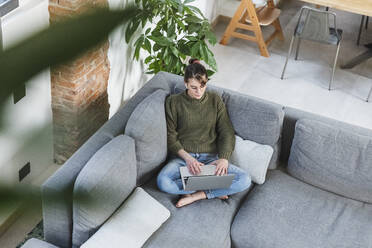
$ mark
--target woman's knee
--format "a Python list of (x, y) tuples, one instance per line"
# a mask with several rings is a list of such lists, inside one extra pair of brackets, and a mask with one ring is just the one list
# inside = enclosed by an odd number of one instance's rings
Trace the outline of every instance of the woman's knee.
[(244, 188), (244, 190), (250, 187), (252, 183), (252, 181), (250, 175), (246, 172), (242, 175), (241, 179), (242, 181), (242, 185)]
[(250, 175), (246, 172), (239, 174), (238, 184), (241, 192), (242, 191), (248, 189), (251, 185), (252, 183)]
[(173, 193), (174, 191), (174, 184), (172, 180), (167, 176), (161, 173), (160, 173), (157, 178), (157, 185), (160, 190), (167, 193)]

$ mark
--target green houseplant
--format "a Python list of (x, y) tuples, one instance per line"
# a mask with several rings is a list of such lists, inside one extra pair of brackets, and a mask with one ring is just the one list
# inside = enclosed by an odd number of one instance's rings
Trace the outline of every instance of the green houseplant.
[[(141, 48), (149, 53), (144, 62), (148, 65), (148, 69), (147, 73), (156, 73), (160, 71), (165, 71), (177, 74), (182, 75), (187, 62), (188, 57), (196, 58), (205, 62), (209, 67), (208, 74), (211, 75), (217, 71), (216, 61), (213, 54), (207, 44), (216, 45), (216, 38), (208, 21), (197, 7), (188, 4), (195, 0), (135, 0), (136, 5), (142, 10), (135, 15), (129, 22), (126, 28), (125, 38), (128, 44), (132, 39), (137, 39), (134, 43), (135, 49), (134, 56), (138, 61)], [(143, 31), (139, 36), (135, 35), (137, 30), (141, 25)], [(148, 28), (145, 30), (146, 24), (150, 24)]]

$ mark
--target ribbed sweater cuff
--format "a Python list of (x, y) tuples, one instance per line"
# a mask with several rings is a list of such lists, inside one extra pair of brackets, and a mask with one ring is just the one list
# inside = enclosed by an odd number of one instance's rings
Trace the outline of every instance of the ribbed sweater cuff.
[(183, 147), (180, 142), (178, 142), (174, 143), (171, 147), (170, 145), (169, 149), (172, 153), (177, 154), (179, 150), (183, 149)]
[(220, 159), (223, 158), (229, 160), (232, 154), (231, 150), (230, 152), (220, 152), (219, 151), (218, 156)]

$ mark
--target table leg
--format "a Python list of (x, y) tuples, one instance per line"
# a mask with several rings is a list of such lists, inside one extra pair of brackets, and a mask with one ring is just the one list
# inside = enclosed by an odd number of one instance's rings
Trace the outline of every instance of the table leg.
[(354, 58), (350, 61), (342, 66), (340, 67), (343, 69), (350, 69), (363, 62), (366, 60), (370, 59), (372, 56), (372, 43), (369, 44), (365, 46), (369, 49), (367, 51), (361, 54)]
[(365, 18), (364, 14), (363, 16), (362, 14), (361, 23), (359, 29), (359, 31), (357, 40), (357, 44), (359, 47), (361, 35), (364, 22)]

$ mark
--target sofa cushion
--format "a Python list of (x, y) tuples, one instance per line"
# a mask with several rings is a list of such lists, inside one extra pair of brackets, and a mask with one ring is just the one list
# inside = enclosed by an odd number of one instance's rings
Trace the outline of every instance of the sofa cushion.
[(32, 238), (28, 240), (27, 241), (23, 246), (22, 244), (21, 248), (58, 248), (58, 247), (54, 245), (49, 243), (35, 238)]
[(297, 178), (311, 184), (335, 193), (349, 198), (366, 202), (372, 203), (372, 137), (359, 135), (318, 121), (304, 119), (297, 121), (294, 139), (292, 145), (288, 166), (288, 172)]
[(111, 248), (121, 248), (125, 243), (125, 247), (140, 248), (146, 241), (170, 216), (169, 210), (167, 209), (147, 193), (142, 188), (138, 187), (134, 191), (125, 201), (119, 209), (102, 225), (98, 231), (81, 246), (83, 248), (100, 248), (109, 246)]
[(168, 93), (162, 90), (157, 90), (142, 101), (133, 112), (129, 119), (125, 130), (125, 134), (131, 137), (135, 140), (137, 164), (137, 184), (139, 185), (146, 181), (154, 173), (161, 163), (165, 161), (167, 154), (167, 134), (164, 102)]
[(243, 140), (240, 136), (235, 136), (235, 147), (231, 157), (231, 163), (243, 169), (248, 172), (252, 179), (252, 181), (258, 184), (264, 184), (268, 167), (273, 153), (273, 149), (271, 146), (259, 144), (253, 141), (247, 140)]
[(335, 127), (361, 135), (366, 136), (372, 136), (372, 129), (363, 128), (363, 127), (340, 121), (323, 116), (304, 111), (294, 108), (288, 107), (284, 107), (285, 116), (283, 122), (283, 127), (282, 131), (280, 155), (282, 164), (283, 165), (287, 164), (294, 135), (296, 122), (301, 119), (308, 119), (320, 121)]
[(215, 248), (230, 248), (230, 228), (233, 217), (239, 204), (248, 191), (244, 191), (231, 196), (225, 201), (218, 199), (202, 200), (180, 208), (176, 208), (175, 205), (180, 196), (169, 194), (159, 191), (156, 185), (156, 180), (155, 178), (143, 186), (145, 190), (168, 209), (170, 210), (171, 216), (148, 240), (143, 247), (166, 248), (188, 248), (192, 247)]
[(279, 154), (279, 142), (284, 115), (283, 106), (253, 97), (241, 94), (229, 90), (225, 90), (223, 96), (230, 118), (236, 133), (238, 135), (244, 139), (254, 141), (258, 143), (272, 146), (274, 150), (274, 153), (271, 160), (269, 168), (274, 170), (277, 166)]
[(231, 230), (231, 236), (234, 247), (287, 248), (300, 248), (359, 247), (371, 247), (372, 241), (372, 205), (349, 199), (320, 189), (300, 181), (280, 171), (276, 170), (268, 173), (266, 183), (255, 187), (250, 193), (234, 219)]
[(119, 135), (96, 152), (81, 171), (76, 180), (74, 187), (73, 216), (73, 247), (78, 247), (90, 237), (104, 221), (106, 221), (134, 189), (136, 181), (136, 169), (135, 146), (133, 138), (123, 135)]

